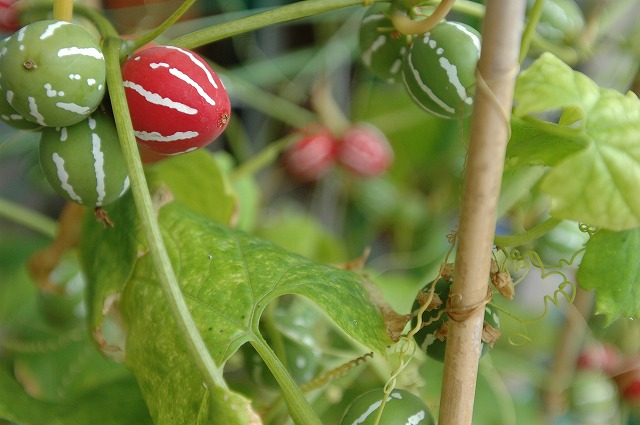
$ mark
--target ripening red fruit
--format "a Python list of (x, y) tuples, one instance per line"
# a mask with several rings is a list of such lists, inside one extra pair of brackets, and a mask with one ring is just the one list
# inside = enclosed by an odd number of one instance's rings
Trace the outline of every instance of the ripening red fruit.
[(126, 96), (137, 141), (155, 152), (165, 155), (179, 154), (189, 152), (211, 143), (223, 132), (230, 118), (231, 112), (230, 101), (226, 90), (218, 76), (202, 58), (192, 51), (172, 46), (160, 46), (139, 51), (124, 63), (122, 70)]
[(622, 398), (627, 402), (635, 406), (640, 406), (640, 359), (636, 357), (625, 360), (624, 365), (620, 368), (624, 371), (614, 377), (616, 383)]
[(608, 375), (611, 376), (617, 373), (622, 364), (622, 356), (618, 349), (610, 344), (602, 343), (594, 344), (584, 349), (578, 358), (577, 365), (579, 369), (586, 370), (602, 371)]
[(363, 123), (359, 123), (348, 129), (344, 134), (338, 148), (338, 162), (348, 170), (353, 173), (362, 177), (372, 177), (377, 176), (385, 172), (389, 167), (393, 161), (394, 153), (386, 137), (379, 129), (372, 125)]
[(337, 152), (336, 149), (337, 142), (328, 130), (320, 128), (320, 129), (302, 131), (303, 136), (292, 145), (285, 153), (283, 160), (287, 171), (295, 178), (301, 181), (309, 182), (318, 180), (326, 174), (334, 164)]
[(0, 32), (7, 33), (14, 33), (20, 28), (18, 11), (15, 4), (17, 0), (0, 0)]

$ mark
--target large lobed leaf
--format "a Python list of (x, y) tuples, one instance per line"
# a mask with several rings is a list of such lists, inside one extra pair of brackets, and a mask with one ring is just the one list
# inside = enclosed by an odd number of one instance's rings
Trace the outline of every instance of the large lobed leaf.
[(617, 232), (602, 230), (595, 233), (587, 244), (587, 250), (582, 260), (577, 276), (581, 287), (589, 290), (596, 289), (596, 313), (605, 315), (607, 325), (620, 318), (635, 318), (640, 317), (640, 298), (639, 294), (640, 282), (640, 264), (637, 259), (638, 252), (640, 252), (640, 229)]
[[(158, 218), (172, 263), (193, 318), (215, 362), (221, 366), (246, 342), (257, 340), (258, 325), (261, 314), (269, 302), (284, 294), (297, 294), (311, 299), (351, 337), (374, 351), (383, 352), (391, 342), (384, 319), (376, 306), (372, 303), (359, 275), (324, 265), (319, 265), (251, 235), (231, 228), (226, 224), (211, 220), (215, 215), (195, 211), (178, 196), (168, 196), (159, 197), (172, 200), (159, 208)], [(117, 299), (127, 333), (124, 351), (126, 362), (136, 375), (154, 420), (157, 424), (218, 423), (238, 424), (259, 423), (246, 399), (232, 392), (209, 394), (198, 371), (190, 360), (156, 277), (152, 259), (140, 245), (140, 236), (131, 198), (125, 198), (108, 212), (119, 219), (114, 230), (91, 225), (85, 229), (84, 252), (94, 294), (100, 295), (90, 300), (94, 312), (102, 311), (107, 299)], [(129, 253), (129, 258), (113, 254), (116, 242), (122, 244), (116, 249)], [(193, 168), (187, 171), (196, 178), (207, 170)], [(214, 197), (227, 195), (212, 191), (200, 195)], [(171, 190), (187, 190), (168, 183)], [(234, 405), (221, 402), (230, 398), (235, 399)]]
[[(640, 183), (640, 102), (634, 94), (625, 95), (613, 90), (601, 88), (586, 76), (574, 70), (553, 55), (545, 53), (521, 74), (518, 80), (515, 93), (517, 104), (513, 114), (520, 117), (547, 111), (563, 110), (556, 134), (574, 133), (584, 145), (582, 149), (576, 149), (575, 140), (568, 140), (564, 143), (573, 145), (569, 150), (557, 136), (558, 148), (554, 151), (558, 154), (553, 161), (553, 167), (542, 181), (541, 189), (551, 196), (551, 214), (556, 217), (584, 222), (594, 226), (614, 230), (625, 230), (640, 226), (640, 197), (634, 195)], [(551, 159), (554, 148), (545, 143), (542, 159)]]

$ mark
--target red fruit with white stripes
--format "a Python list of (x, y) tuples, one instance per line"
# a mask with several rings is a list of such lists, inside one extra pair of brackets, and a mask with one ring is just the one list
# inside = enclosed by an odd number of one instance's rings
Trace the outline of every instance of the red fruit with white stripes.
[(301, 181), (309, 182), (318, 180), (325, 175), (331, 169), (335, 162), (337, 152), (336, 147), (337, 143), (331, 134), (327, 129), (318, 128), (310, 130), (302, 130), (301, 138), (295, 142), (285, 153), (283, 160), (287, 171), (295, 178)]
[(228, 94), (219, 77), (201, 57), (189, 50), (171, 46), (160, 46), (139, 51), (124, 63), (122, 71), (126, 96), (137, 141), (157, 153), (167, 155), (186, 153), (202, 147), (214, 141), (224, 130), (230, 118), (231, 108)]
[(0, 0), (0, 32), (8, 33), (12, 33), (16, 31), (20, 28), (18, 10), (15, 4), (17, 0)]
[(351, 172), (362, 177), (374, 177), (382, 174), (389, 168), (393, 161), (394, 156), (393, 151), (385, 135), (376, 127), (372, 125), (364, 123), (359, 123), (348, 129), (344, 134), (338, 148), (338, 162), (344, 167)]

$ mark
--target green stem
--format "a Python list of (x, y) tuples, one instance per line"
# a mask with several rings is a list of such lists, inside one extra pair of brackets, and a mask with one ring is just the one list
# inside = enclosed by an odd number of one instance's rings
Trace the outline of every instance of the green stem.
[(281, 97), (277, 96), (257, 87), (253, 84), (245, 79), (234, 76), (232, 72), (228, 72), (216, 65), (214, 69), (219, 70), (228, 82), (231, 89), (232, 96), (237, 98), (243, 103), (254, 109), (291, 126), (295, 128), (302, 127), (317, 120), (316, 114), (300, 106)]
[(571, 127), (564, 125), (557, 124), (528, 116), (520, 118), (525, 122), (535, 128), (546, 133), (562, 138), (564, 138), (581, 144), (586, 147), (590, 142), (589, 136), (585, 133), (583, 129), (579, 127)]
[(119, 60), (121, 41), (115, 37), (108, 37), (105, 41), (105, 56), (107, 67), (107, 84), (123, 153), (131, 182), (131, 186), (141, 226), (145, 234), (161, 286), (176, 322), (179, 332), (183, 337), (192, 359), (202, 374), (206, 385), (210, 388), (217, 386), (227, 389), (222, 370), (215, 364), (191, 316), (171, 264), (156, 217), (136, 143), (125, 95)]
[(57, 233), (57, 222), (54, 220), (46, 216), (8, 200), (0, 198), (0, 218), (4, 218), (18, 224), (42, 234), (53, 239)]
[(233, 21), (213, 26), (170, 40), (167, 44), (190, 49), (211, 43), (216, 41), (276, 24), (312, 16), (351, 6), (361, 5), (383, 1), (381, 0), (305, 0), (273, 9)]
[(250, 159), (242, 164), (233, 171), (230, 176), (231, 180), (238, 180), (246, 176), (253, 175), (266, 166), (272, 163), (283, 150), (290, 144), (292, 140), (298, 137), (295, 133), (287, 136), (268, 145), (261, 151)]
[(322, 425), (318, 417), (282, 363), (272, 349), (256, 330), (255, 332), (259, 339), (250, 342), (251, 344), (264, 361), (267, 366), (280, 386), (282, 395), (287, 405), (291, 418), (295, 424), (304, 425)]
[(195, 0), (185, 0), (165, 21), (155, 28), (147, 33), (140, 36), (134, 39), (125, 41), (124, 46), (125, 53), (129, 53), (146, 44), (154, 40), (172, 26), (176, 22), (180, 19), (180, 18), (195, 2)]
[(544, 3), (545, 0), (536, 0), (532, 9), (530, 10), (527, 24), (522, 36), (519, 60), (521, 64), (527, 56), (530, 47), (543, 11)]
[[(484, 4), (476, 3), (472, 1), (468, 0), (458, 0), (453, 4), (452, 10), (458, 12), (474, 17), (479, 18), (483, 18), (485, 13), (485, 8)], [(441, 0), (429, 0), (424, 4), (431, 5), (435, 5), (439, 4)]]
[(524, 245), (541, 237), (550, 231), (563, 221), (560, 219), (551, 217), (546, 220), (521, 234), (515, 235), (500, 236), (496, 235), (494, 238), (494, 245), (501, 247), (512, 247)]
[(54, 0), (53, 3), (53, 16), (52, 14), (53, 19), (58, 20), (66, 21), (70, 22), (72, 18), (73, 14), (73, 0)]

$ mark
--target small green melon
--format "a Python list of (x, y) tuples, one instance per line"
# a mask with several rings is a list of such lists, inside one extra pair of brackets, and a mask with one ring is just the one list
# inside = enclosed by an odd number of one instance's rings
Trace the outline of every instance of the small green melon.
[(403, 79), (407, 90), (413, 100), (426, 111), (436, 116), (449, 119), (467, 116), (471, 113), (476, 79), (475, 72), (480, 53), (481, 42), (480, 35), (475, 29), (465, 24), (451, 21), (443, 21), (427, 33), (415, 37), (403, 64)]
[(8, 103), (21, 115), (26, 119), (42, 126), (55, 127), (63, 127), (75, 124), (88, 117), (97, 107), (103, 99), (105, 92), (106, 67), (104, 57), (97, 40), (88, 32), (78, 25), (63, 21), (45, 20), (32, 23), (22, 28), (8, 38), (0, 49), (0, 85)]
[[(419, 397), (407, 391), (399, 389), (394, 389), (388, 396), (378, 425), (403, 425), (407, 424), (416, 425), (435, 425), (434, 419), (429, 409), (423, 400)], [(355, 399), (347, 409), (339, 425), (370, 425), (374, 424), (379, 412), (384, 396), (384, 389), (375, 389), (364, 394)]]
[(43, 130), (39, 147), (39, 156), (42, 169), (48, 181), (59, 194), (68, 200), (91, 207), (102, 207), (120, 198), (129, 189), (129, 180), (114, 121), (107, 113), (97, 112), (85, 120), (70, 127), (54, 128), (48, 127)]
[(362, 19), (359, 34), (359, 43), (362, 61), (372, 73), (381, 79), (390, 82), (400, 82), (402, 77), (402, 63), (409, 46), (407, 37), (399, 33), (394, 27), (389, 17), (391, 12), (391, 3), (377, 3), (369, 8)]

